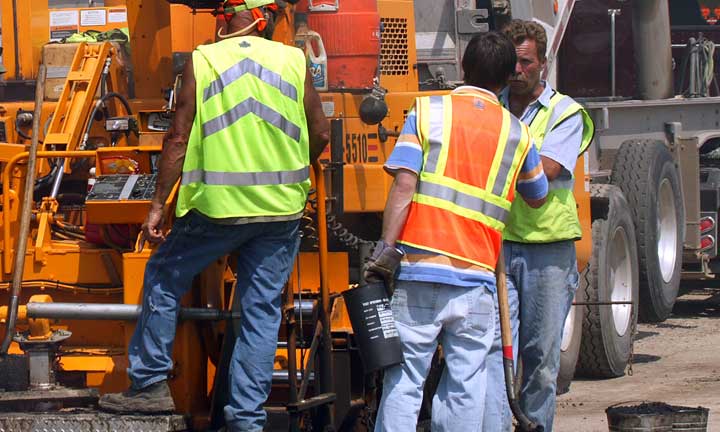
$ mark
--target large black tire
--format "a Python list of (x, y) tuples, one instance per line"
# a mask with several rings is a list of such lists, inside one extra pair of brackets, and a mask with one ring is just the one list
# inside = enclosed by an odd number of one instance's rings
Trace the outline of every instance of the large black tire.
[[(557, 386), (556, 393), (559, 395), (569, 392), (571, 382), (575, 374), (576, 367), (580, 351), (582, 336), (582, 328), (585, 311), (585, 306), (571, 306), (570, 310), (566, 318), (563, 333), (561, 348), (560, 366), (557, 381)], [(581, 303), (585, 301), (585, 289), (581, 278), (581, 283), (576, 292), (574, 302)]]
[(634, 227), (628, 204), (620, 190), (613, 185), (592, 185), (591, 189), (593, 218), (592, 229), (593, 252), (587, 271), (583, 272), (581, 284), (584, 288), (587, 302), (632, 301), (632, 305), (589, 305), (585, 307), (582, 338), (577, 372), (585, 376), (605, 378), (622, 376), (631, 355), (633, 340), (633, 330), (637, 321), (638, 292), (639, 288), (636, 262), (637, 250)]
[(638, 249), (640, 292), (640, 320), (647, 322), (662, 322), (670, 315), (677, 296), (680, 282), (685, 217), (680, 178), (676, 164), (670, 152), (662, 142), (651, 140), (631, 140), (623, 143), (616, 156), (612, 172), (611, 182), (622, 190), (629, 204), (635, 226)]

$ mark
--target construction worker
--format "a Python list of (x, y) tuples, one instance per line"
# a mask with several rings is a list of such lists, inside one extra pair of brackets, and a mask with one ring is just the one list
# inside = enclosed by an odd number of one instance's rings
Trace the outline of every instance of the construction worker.
[[(534, 22), (514, 20), (503, 31), (515, 44), (518, 62), (508, 87), (500, 94), (501, 103), (530, 127), (550, 188), (546, 204), (537, 210), (518, 200), (513, 203), (504, 236), (504, 254), (507, 266), (510, 312), (517, 358), (518, 350), (522, 363), (520, 407), (531, 420), (551, 431), (555, 412), (556, 384), (560, 361), (560, 346), (564, 321), (569, 311), (579, 280), (574, 242), (582, 236), (572, 189), (574, 184), (573, 173), (577, 158), (588, 148), (594, 132), (593, 124), (585, 110), (571, 98), (560, 93), (539, 78), (546, 63), (546, 34), (542, 26)], [(505, 395), (500, 334), (497, 330), (488, 366), (490, 379), (487, 395), (487, 413), (483, 430), (489, 432), (510, 431), (512, 419)]]
[[(190, 289), (193, 277), (214, 261), (230, 253), (237, 253), (237, 284), (234, 307), (243, 316), (229, 367), (229, 401), (224, 411), (228, 431), (262, 431), (267, 416), (262, 408), (270, 389), (281, 311), (281, 291), (288, 278), (299, 247), (299, 222), (305, 207), (310, 182), (308, 165), (317, 158), (329, 140), (329, 126), (307, 69), (303, 51), (270, 40), (278, 7), (273, 0), (226, 0), (219, 16), (218, 43), (198, 47), (186, 65), (173, 124), (164, 141), (155, 194), (142, 233), (148, 241), (161, 244), (147, 263), (144, 279), (142, 313), (129, 346), (129, 375), (132, 385), (126, 392), (102, 396), (100, 408), (116, 412), (172, 412), (175, 406), (166, 380), (174, 364), (171, 356), (181, 296)], [(163, 231), (164, 205), (175, 183), (181, 179), (175, 221), (167, 239)]]
[(517, 190), (529, 206), (538, 207), (543, 203), (547, 192), (547, 182), (527, 127), (502, 107), (496, 96), (513, 73), (516, 57), (512, 42), (500, 33), (493, 32), (475, 35), (468, 44), (462, 63), (466, 84), (446, 96), (418, 97), (384, 169), (395, 177), (384, 212), (382, 237), (365, 268), (365, 280), (391, 279), (400, 264), (391, 305), (403, 348), (404, 363), (385, 370), (382, 396), (375, 431), (415, 431), (426, 376), (438, 344), (442, 344), (446, 364), (432, 406), (432, 431), (452, 431), (479, 430), (482, 424), (487, 374), (484, 362), (493, 340), (495, 326), (493, 296), (496, 288), (494, 273), (506, 219)]

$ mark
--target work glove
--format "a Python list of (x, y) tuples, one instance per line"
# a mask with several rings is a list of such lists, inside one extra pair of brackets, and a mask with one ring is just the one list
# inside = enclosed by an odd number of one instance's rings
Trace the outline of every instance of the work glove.
[(384, 282), (388, 295), (391, 296), (394, 289), (394, 279), (395, 273), (399, 265), (404, 253), (400, 250), (387, 244), (381, 238), (377, 243), (373, 252), (364, 265), (363, 276), (367, 283), (373, 283)]

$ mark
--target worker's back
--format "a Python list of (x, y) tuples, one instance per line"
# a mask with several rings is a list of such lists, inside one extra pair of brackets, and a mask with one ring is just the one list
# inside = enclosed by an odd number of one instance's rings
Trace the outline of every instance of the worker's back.
[(298, 49), (257, 37), (239, 37), (200, 47), (193, 52), (193, 64), (196, 83), (196, 114), (185, 160), (177, 212), (180, 217), (191, 209), (196, 209), (209, 217), (216, 218), (293, 215), (303, 210), (309, 185), (309, 162), (308, 133), (303, 103), (306, 68), (304, 54)]

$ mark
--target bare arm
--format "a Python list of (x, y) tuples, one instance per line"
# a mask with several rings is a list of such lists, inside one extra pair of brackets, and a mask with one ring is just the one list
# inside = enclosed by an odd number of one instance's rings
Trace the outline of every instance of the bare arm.
[(177, 106), (172, 125), (163, 140), (163, 147), (159, 163), (155, 192), (151, 204), (150, 210), (143, 225), (143, 233), (148, 242), (157, 243), (165, 239), (162, 229), (164, 214), (164, 206), (175, 184), (181, 175), (190, 132), (192, 127), (196, 110), (195, 90), (196, 84), (193, 70), (192, 59), (188, 59), (183, 74), (183, 84), (178, 96)]
[(550, 158), (545, 156), (541, 156), (542, 166), (548, 181), (552, 181), (556, 179), (561, 173), (563, 168), (561, 164)]
[(196, 109), (196, 103), (195, 94), (196, 84), (193, 70), (192, 59), (189, 59), (184, 68), (182, 86), (178, 96), (178, 100), (173, 122), (171, 127), (164, 137), (162, 153), (159, 163), (158, 176), (155, 193), (152, 202), (152, 207), (162, 207), (167, 199), (173, 187), (181, 175), (190, 132), (192, 128)]
[(411, 171), (400, 169), (397, 173), (390, 191), (384, 212), (382, 238), (384, 242), (391, 246), (395, 246), (396, 241), (406, 222), (412, 198), (416, 190), (417, 182), (417, 175)]
[(310, 160), (311, 163), (317, 160), (329, 141), (330, 135), (329, 123), (323, 111), (320, 98), (312, 82), (310, 72), (306, 73), (304, 86), (305, 90), (304, 101), (304, 108), (306, 115), (309, 134)]

